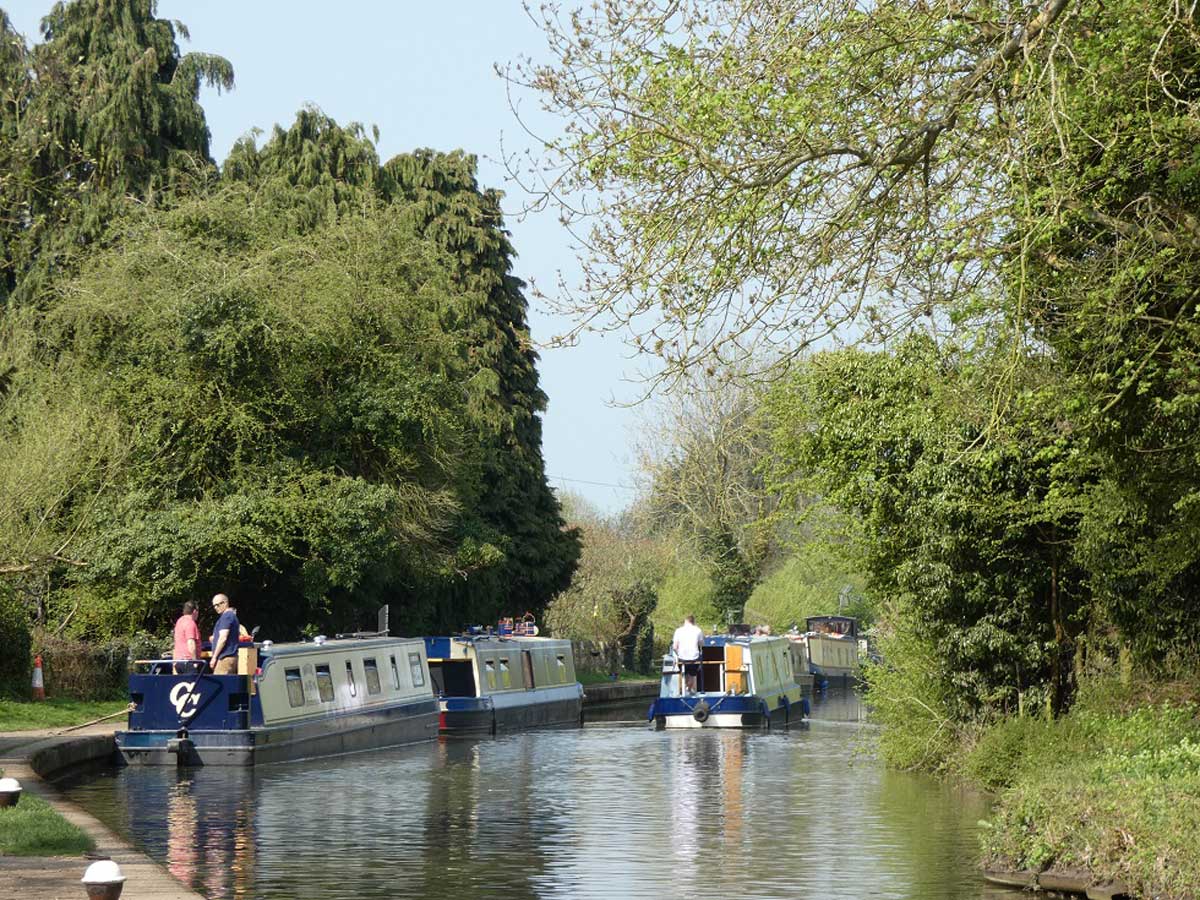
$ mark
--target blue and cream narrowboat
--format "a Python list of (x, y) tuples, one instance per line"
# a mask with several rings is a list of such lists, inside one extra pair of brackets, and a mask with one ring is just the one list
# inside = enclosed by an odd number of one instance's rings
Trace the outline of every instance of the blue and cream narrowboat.
[(582, 712), (583, 688), (576, 679), (571, 642), (567, 640), (477, 631), (457, 636), (424, 638), (431, 676), (438, 701), (440, 732), (451, 734), (493, 734), (537, 727), (580, 724)]
[(347, 753), (432, 739), (437, 735), (438, 715), (423, 640), (378, 636), (362, 639), (328, 640), (319, 637), (310, 642), (244, 645), (239, 649), (239, 675), (175, 674), (170, 660), (139, 661), (129, 680), (131, 708), (127, 730), (116, 733), (118, 761), (125, 764), (241, 766)]
[(857, 619), (845, 616), (830, 615), (810, 617), (806, 620), (805, 642), (807, 646), (810, 670), (817, 684), (839, 683), (843, 684), (859, 680), (860, 673), (860, 650), (857, 632)]
[(664, 657), (660, 695), (649, 708), (649, 721), (657, 728), (692, 727), (765, 728), (800, 723), (807, 713), (801, 687), (794, 678), (791, 651), (785, 638), (772, 636), (715, 635), (703, 638), (695, 692), (686, 689), (684, 665), (672, 655)]

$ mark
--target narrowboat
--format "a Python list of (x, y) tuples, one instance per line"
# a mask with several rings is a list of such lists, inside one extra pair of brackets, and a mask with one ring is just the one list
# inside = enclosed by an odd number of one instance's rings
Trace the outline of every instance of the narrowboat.
[(803, 636), (799, 634), (798, 629), (793, 629), (793, 632), (786, 635), (794, 679), (804, 694), (809, 695), (813, 692), (814, 679), (809, 660), (808, 645)]
[(806, 621), (806, 633), (804, 637), (807, 647), (810, 669), (817, 683), (846, 683), (858, 680), (860, 672), (859, 646), (856, 619), (845, 616), (830, 615), (809, 617)]
[(493, 734), (529, 728), (581, 724), (583, 689), (575, 674), (571, 641), (536, 636), (536, 627), (506, 629), (502, 620), (500, 633), (477, 628), (458, 636), (425, 638), (425, 648), (439, 711), (439, 731), (448, 734)]
[(766, 728), (800, 723), (807, 713), (807, 703), (793, 674), (791, 651), (785, 638), (773, 636), (714, 635), (703, 638), (695, 692), (687, 690), (683, 663), (670, 654), (664, 657), (660, 695), (650, 706), (648, 719), (655, 728), (693, 727)]
[(127, 729), (115, 735), (119, 764), (244, 766), (347, 753), (436, 738), (438, 714), (422, 640), (374, 635), (330, 640), (320, 637), (309, 642), (241, 644), (237, 675), (176, 674), (171, 660), (139, 660), (129, 679), (131, 710)]

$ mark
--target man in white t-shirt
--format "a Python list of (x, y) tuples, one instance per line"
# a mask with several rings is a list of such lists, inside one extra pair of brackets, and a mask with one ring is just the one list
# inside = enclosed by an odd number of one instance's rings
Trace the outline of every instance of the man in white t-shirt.
[(672, 642), (672, 649), (675, 656), (682, 666), (687, 692), (695, 693), (699, 673), (703, 632), (694, 622), (694, 616), (689, 614), (685, 618), (683, 624), (674, 631)]

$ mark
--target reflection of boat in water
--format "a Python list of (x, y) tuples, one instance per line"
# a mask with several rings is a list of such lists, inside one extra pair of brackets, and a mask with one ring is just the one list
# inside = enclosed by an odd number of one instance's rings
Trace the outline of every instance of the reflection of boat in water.
[(851, 617), (831, 615), (809, 617), (806, 621), (806, 633), (803, 637), (807, 647), (810, 670), (818, 683), (838, 682), (843, 683), (858, 680), (860, 672), (859, 647), (857, 631), (857, 620)]
[(571, 641), (539, 637), (529, 622), (524, 629), (518, 622), (515, 632), (502, 629), (500, 633), (477, 630), (460, 636), (424, 638), (431, 674), (439, 705), (441, 732), (490, 734), (527, 728), (581, 723), (583, 690), (575, 676)]
[(649, 719), (657, 727), (764, 727), (800, 722), (807, 713), (800, 685), (793, 678), (791, 651), (785, 638), (716, 635), (703, 638), (695, 693), (687, 692), (683, 664), (670, 655), (664, 658), (660, 696), (650, 707)]
[(141, 661), (128, 681), (133, 708), (128, 729), (115, 735), (119, 761), (131, 764), (188, 765), (246, 765), (353, 752), (432, 738), (436, 733), (437, 714), (422, 640), (377, 637), (281, 644), (265, 641), (253, 650), (242, 649), (238, 675), (174, 674), (170, 661)]

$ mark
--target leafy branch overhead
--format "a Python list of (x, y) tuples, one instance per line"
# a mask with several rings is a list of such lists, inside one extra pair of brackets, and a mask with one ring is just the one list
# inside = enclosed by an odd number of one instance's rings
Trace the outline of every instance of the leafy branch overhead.
[(980, 298), (991, 313), (1009, 290), (1003, 263), (1028, 252), (1027, 237), (1057, 222), (1092, 221), (1117, 233), (1192, 251), (1197, 246), (1196, 220), (1167, 198), (1151, 194), (1116, 208), (1086, 191), (1088, 173), (1072, 171), (1031, 209), (1020, 186), (1042, 160), (1048, 139), (1071, 155), (1112, 145), (1072, 117), (1065, 101), (1073, 86), (1094, 78), (1095, 51), (1114, 51), (1107, 27), (1124, 16), (1140, 29), (1136, 54), (1124, 53), (1124, 89), (1177, 118), (1189, 109), (1168, 59), (1195, 36), (1192, 15), (1180, 2), (1106, 4), (1063, 0), (855, 4), (839, 0), (725, 0), (721, 3), (629, 0), (578, 12), (553, 2), (528, 11), (545, 32), (552, 63), (518, 62), (504, 71), (512, 83), (530, 88), (566, 123), (564, 136), (546, 138), (544, 154), (509, 160), (514, 174), (558, 209), (576, 236), (584, 271), (579, 291), (562, 302), (577, 323), (567, 339), (588, 328), (625, 330), (642, 352), (659, 357), (668, 376), (705, 358), (735, 359), (766, 343), (789, 356), (830, 335), (884, 339), (915, 325), (945, 329), (953, 319), (976, 316)]

